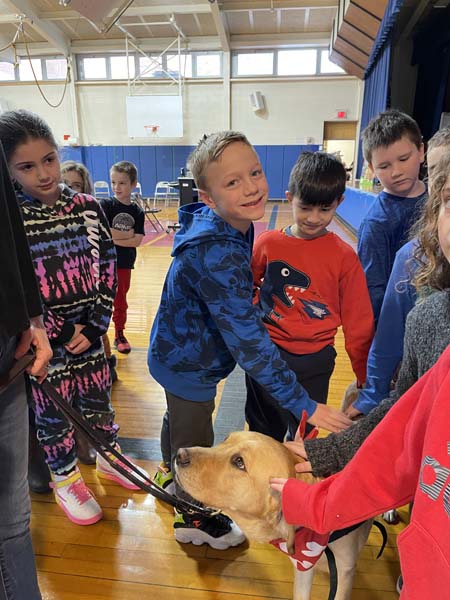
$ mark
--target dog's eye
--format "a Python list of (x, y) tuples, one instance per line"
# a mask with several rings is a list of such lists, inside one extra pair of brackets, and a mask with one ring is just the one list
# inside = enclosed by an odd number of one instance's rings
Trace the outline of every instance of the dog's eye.
[(245, 464), (243, 459), (242, 456), (238, 455), (232, 457), (232, 464), (238, 468), (239, 469), (245, 471)]

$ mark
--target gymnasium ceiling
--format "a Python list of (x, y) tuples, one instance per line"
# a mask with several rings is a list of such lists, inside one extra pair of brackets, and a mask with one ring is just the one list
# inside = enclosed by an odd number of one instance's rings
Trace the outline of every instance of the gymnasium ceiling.
[[(329, 43), (333, 21), (339, 0), (116, 0), (0, 0), (0, 47), (6, 45), (16, 35), (19, 23), (23, 23), (27, 43), (36, 49), (49, 47), (63, 53), (85, 49), (122, 47), (126, 33), (136, 42), (149, 48), (161, 48), (180, 33), (185, 47), (193, 50), (251, 48), (305, 44)], [(22, 33), (16, 42), (23, 43)]]

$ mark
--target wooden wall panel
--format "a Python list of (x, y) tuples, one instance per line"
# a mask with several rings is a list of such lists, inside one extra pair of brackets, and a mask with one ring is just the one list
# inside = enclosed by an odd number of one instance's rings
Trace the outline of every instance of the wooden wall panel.
[(340, 66), (349, 74), (362, 78), (382, 19), (387, 5), (387, 0), (358, 0), (352, 1), (340, 0), (336, 19), (333, 25), (330, 59)]
[(370, 56), (374, 40), (366, 34), (359, 30), (349, 23), (343, 20), (339, 29), (339, 37), (357, 46), (360, 50)]

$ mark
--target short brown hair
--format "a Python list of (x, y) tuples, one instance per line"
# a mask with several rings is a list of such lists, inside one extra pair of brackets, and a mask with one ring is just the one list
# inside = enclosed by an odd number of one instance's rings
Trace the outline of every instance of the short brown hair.
[(138, 176), (138, 172), (136, 166), (132, 163), (128, 161), (120, 161), (112, 165), (109, 171), (115, 171), (119, 173), (124, 173), (128, 175), (132, 184), (137, 182)]
[(407, 114), (394, 109), (391, 109), (381, 113), (371, 120), (362, 133), (363, 150), (364, 158), (371, 164), (373, 151), (381, 147), (387, 147), (398, 141), (405, 136), (420, 150), (422, 142), (422, 136), (419, 128), (415, 120)]
[(228, 130), (205, 135), (203, 137), (188, 158), (188, 167), (192, 173), (195, 181), (198, 188), (202, 189), (206, 189), (206, 179), (205, 175), (207, 167), (213, 162), (217, 162), (226, 148), (233, 143), (243, 143), (253, 149), (252, 145), (244, 134), (236, 131)]

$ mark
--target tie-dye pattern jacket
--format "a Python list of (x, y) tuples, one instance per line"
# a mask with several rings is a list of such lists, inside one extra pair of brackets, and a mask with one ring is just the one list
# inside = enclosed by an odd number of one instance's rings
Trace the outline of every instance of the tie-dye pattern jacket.
[(253, 279), (250, 265), (253, 237), (253, 225), (245, 236), (203, 204), (197, 203), (179, 208), (180, 229), (175, 236), (172, 253), (173, 259), (166, 278), (159, 307), (151, 333), (148, 362), (151, 375), (169, 392), (190, 401), (208, 401), (215, 397), (217, 382), (229, 375), (237, 363), (284, 407), (299, 418), (303, 409), (309, 416), (316, 410), (316, 404), (296, 381), (295, 375), (281, 358), (277, 347), (273, 344), (261, 319), (260, 309), (252, 303)]
[(48, 207), (37, 200), (20, 192), (17, 197), (22, 210), (26, 233), (44, 307), (43, 317), (48, 336), (52, 345), (66, 343), (74, 334), (74, 324), (84, 324), (83, 335), (93, 342), (105, 333), (109, 326), (116, 287), (116, 257), (107, 220), (97, 201), (91, 196), (74, 192), (66, 186), (61, 185), (61, 194), (54, 207)]

